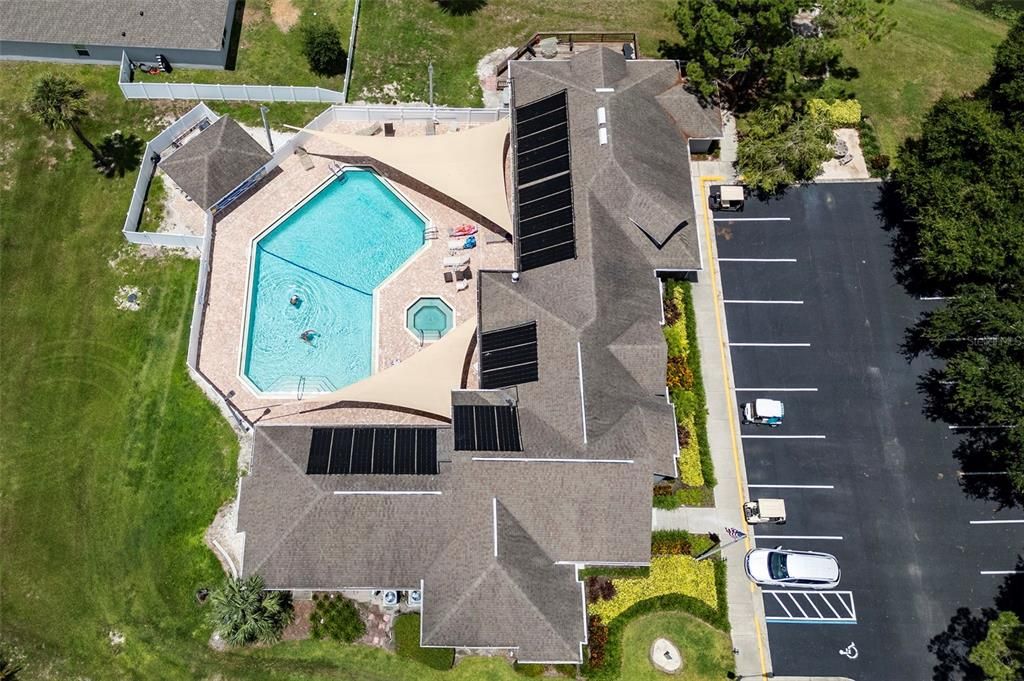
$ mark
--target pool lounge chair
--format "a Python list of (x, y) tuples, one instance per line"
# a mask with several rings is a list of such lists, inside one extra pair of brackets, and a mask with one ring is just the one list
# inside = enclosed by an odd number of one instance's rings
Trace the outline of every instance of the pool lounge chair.
[(444, 267), (459, 268), (469, 264), (470, 262), (470, 255), (455, 255), (453, 256), (448, 256), (443, 259), (443, 263)]

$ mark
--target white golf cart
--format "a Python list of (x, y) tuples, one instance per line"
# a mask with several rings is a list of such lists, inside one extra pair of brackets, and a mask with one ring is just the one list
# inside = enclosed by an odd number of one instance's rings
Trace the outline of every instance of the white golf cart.
[(753, 402), (742, 404), (742, 420), (744, 424), (751, 424), (768, 425), (772, 427), (777, 427), (782, 424), (784, 415), (784, 406), (781, 401), (766, 399), (757, 399)]
[(742, 507), (747, 524), (753, 524), (772, 523), (781, 525), (786, 523), (786, 510), (784, 500), (771, 498), (766, 498), (746, 502)]

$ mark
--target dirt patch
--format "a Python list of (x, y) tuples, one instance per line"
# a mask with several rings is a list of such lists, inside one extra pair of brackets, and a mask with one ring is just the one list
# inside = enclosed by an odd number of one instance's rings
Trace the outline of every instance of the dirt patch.
[(266, 19), (266, 13), (264, 3), (250, 1), (245, 3), (242, 21), (243, 27), (258, 24)]
[(138, 311), (141, 306), (141, 292), (139, 288), (135, 286), (120, 286), (114, 299), (118, 309), (128, 311)]
[(287, 33), (298, 21), (300, 13), (291, 0), (271, 0), (270, 11), (273, 22), (283, 33)]
[(282, 633), (282, 640), (286, 641), (303, 640), (310, 638), (311, 626), (310, 616), (315, 608), (315, 603), (311, 600), (296, 600), (293, 604), (295, 617), (291, 624), (286, 627)]

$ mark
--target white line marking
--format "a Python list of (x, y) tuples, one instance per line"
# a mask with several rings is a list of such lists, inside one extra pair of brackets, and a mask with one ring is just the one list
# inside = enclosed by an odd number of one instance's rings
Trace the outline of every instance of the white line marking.
[(759, 540), (763, 539), (780, 540), (835, 540), (839, 541), (843, 540), (843, 536), (832, 536), (822, 535), (818, 536), (810, 535), (755, 535), (755, 538)]
[(741, 388), (737, 387), (732, 389), (737, 392), (813, 392), (817, 392), (819, 388), (782, 388), (778, 387), (762, 388), (745, 387)]
[(952, 425), (947, 427), (950, 430), (963, 430), (986, 429), (1013, 429), (1017, 426), (1011, 425), (975, 425), (971, 426), (959, 425)]
[(1008, 471), (1004, 471), (1000, 472), (999, 471), (993, 472), (964, 472), (960, 471), (957, 475), (964, 476), (991, 475), (1008, 475)]
[(795, 605), (800, 611), (804, 619), (808, 619), (808, 615), (797, 600), (795, 595), (790, 594), (790, 599), (793, 605)]
[(730, 342), (728, 346), (735, 347), (810, 347), (811, 343), (757, 343), (735, 342)]
[[(841, 617), (836, 609), (832, 605), (828, 598), (827, 599), (827, 594), (822, 594), (822, 599), (832, 612), (837, 619)], [(839, 602), (843, 602), (841, 597)], [(845, 608), (845, 602), (844, 605)]]
[(500, 462), (537, 463), (594, 463), (617, 464), (634, 464), (634, 459), (600, 459), (544, 458), (509, 457), (472, 457), (471, 461)]
[(801, 305), (805, 302), (801, 300), (757, 300), (735, 299), (730, 299), (728, 300), (723, 300), (723, 303), (728, 304), (776, 304)]
[(1018, 574), (1024, 574), (1024, 570), (1004, 570), (1002, 571), (980, 571), (980, 575), (995, 575)]
[(757, 222), (780, 221), (789, 221), (792, 219), (788, 217), (771, 217), (749, 218), (734, 218), (730, 217), (728, 218), (713, 218), (713, 222)]
[(1004, 524), (1020, 524), (1024, 523), (1024, 519), (1010, 519), (1006, 520), (980, 520), (970, 521), (971, 525)]
[(826, 435), (741, 435), (741, 438), (748, 439), (826, 439)]
[(793, 617), (792, 613), (786, 607), (782, 600), (779, 596), (778, 592), (766, 592), (771, 594), (786, 613), (787, 617)]
[(918, 298), (919, 300), (924, 301), (937, 301), (946, 300), (950, 297), (941, 296), (923, 296)]
[(495, 496), (492, 500), (493, 534), (493, 554), (495, 558), (498, 556), (498, 541), (497, 518), (497, 501)]
[(332, 492), (335, 495), (438, 495), (442, 495), (442, 491), (341, 491), (337, 490)]
[(789, 484), (748, 484), (748, 488), (783, 488), (806, 489), (834, 489), (834, 485), (811, 485)]
[(579, 376), (579, 382), (581, 401), (581, 411), (582, 421), (583, 441), (585, 445), (587, 442), (587, 432), (586, 421), (585, 400), (582, 363), (581, 352), (581, 345), (579, 341), (577, 343), (577, 353)]
[(816, 606), (813, 602), (809, 595), (803, 594), (805, 598), (810, 605), (815, 611), (819, 618), (824, 618), (821, 612)]
[(796, 263), (798, 259), (792, 258), (718, 258), (718, 262), (756, 262), (771, 263), (775, 262), (784, 263)]

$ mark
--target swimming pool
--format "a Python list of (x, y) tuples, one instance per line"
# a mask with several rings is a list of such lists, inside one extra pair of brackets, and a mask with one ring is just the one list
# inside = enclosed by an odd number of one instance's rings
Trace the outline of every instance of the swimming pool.
[(246, 334), (242, 372), (257, 390), (270, 393), (323, 392), (338, 389), (372, 374), (373, 348), (373, 291), (423, 245), (426, 220), (371, 170), (348, 168), (254, 241)]
[(439, 297), (421, 297), (406, 309), (406, 327), (421, 343), (437, 341), (453, 328), (454, 318), (454, 313), (450, 305)]

